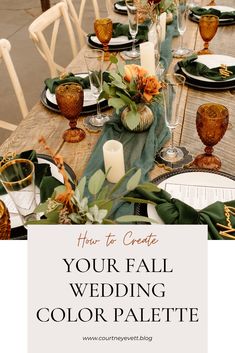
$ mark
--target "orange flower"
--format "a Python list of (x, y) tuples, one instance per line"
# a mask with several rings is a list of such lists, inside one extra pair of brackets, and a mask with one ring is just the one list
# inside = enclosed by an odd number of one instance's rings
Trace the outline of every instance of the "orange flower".
[(143, 78), (144, 91), (143, 96), (147, 102), (150, 102), (153, 96), (158, 94), (161, 87), (161, 83), (159, 82), (155, 76), (149, 76)]
[(138, 65), (132, 64), (128, 65), (125, 65), (124, 68), (125, 75), (124, 73), (124, 79), (128, 82), (130, 82), (132, 79), (137, 77), (138, 76), (142, 77), (148, 74), (148, 71), (142, 67)]

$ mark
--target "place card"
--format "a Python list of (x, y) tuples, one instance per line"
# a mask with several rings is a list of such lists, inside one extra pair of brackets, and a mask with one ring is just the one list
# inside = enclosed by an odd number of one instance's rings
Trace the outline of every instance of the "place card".
[(217, 201), (223, 202), (233, 200), (235, 199), (235, 188), (219, 187), (195, 185), (191, 185), (172, 183), (165, 183), (165, 190), (170, 193), (173, 198), (179, 199), (194, 208), (198, 210), (202, 209)]

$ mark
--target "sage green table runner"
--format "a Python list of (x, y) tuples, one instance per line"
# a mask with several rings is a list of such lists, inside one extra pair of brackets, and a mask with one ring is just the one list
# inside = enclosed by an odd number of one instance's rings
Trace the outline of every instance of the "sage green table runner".
[[(133, 167), (141, 168), (142, 172), (141, 182), (144, 182), (148, 180), (148, 174), (154, 165), (154, 158), (157, 152), (160, 150), (170, 137), (170, 134), (165, 122), (163, 104), (154, 102), (150, 105), (155, 117), (153, 124), (148, 131), (140, 133), (132, 132), (127, 131), (123, 126), (118, 115), (115, 112), (111, 121), (106, 124), (90, 158), (84, 174), (88, 177), (91, 176), (98, 168), (104, 170), (103, 155), (102, 147), (107, 140), (114, 139), (120, 141), (123, 145), (126, 171)], [(164, 58), (166, 68), (171, 63), (172, 57), (171, 44), (173, 36), (177, 35), (175, 20), (171, 25), (167, 26), (166, 38), (161, 47), (161, 57)], [(134, 206), (127, 203), (119, 204), (112, 215), (115, 218), (122, 215), (133, 214), (134, 210)]]

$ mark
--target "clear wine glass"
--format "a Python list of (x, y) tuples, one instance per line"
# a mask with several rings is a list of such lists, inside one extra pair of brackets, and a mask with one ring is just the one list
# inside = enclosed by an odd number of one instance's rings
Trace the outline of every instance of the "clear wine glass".
[(184, 158), (183, 152), (180, 147), (174, 146), (174, 130), (177, 126), (179, 122), (179, 110), (183, 89), (185, 81), (185, 76), (178, 74), (166, 74), (164, 76), (163, 87), (162, 92), (163, 90), (163, 96), (165, 116), (166, 125), (168, 126), (171, 132), (171, 145), (168, 147), (162, 149), (160, 153), (161, 158), (165, 161), (169, 162), (174, 163)]
[(137, 51), (135, 43), (136, 41), (136, 36), (138, 32), (138, 18), (137, 7), (135, 3), (135, 0), (125, 0), (126, 5), (127, 9), (129, 26), (129, 31), (131, 35), (132, 39), (132, 50), (130, 51), (124, 51), (124, 55), (125, 55), (131, 58), (138, 58), (140, 55), (139, 51)]
[(101, 113), (99, 101), (99, 96), (102, 90), (103, 78), (103, 70), (104, 52), (101, 50), (95, 49), (91, 49), (93, 50), (86, 50), (84, 56), (89, 76), (90, 85), (91, 89), (91, 92), (97, 103), (97, 114), (93, 116), (90, 117), (88, 122), (93, 126), (97, 127), (101, 127), (103, 126), (105, 122), (109, 121), (109, 116)]
[(187, 0), (178, 0), (176, 1), (177, 7), (177, 28), (180, 35), (180, 46), (179, 48), (174, 50), (173, 52), (173, 56), (178, 58), (187, 56), (191, 54), (192, 52), (192, 50), (183, 47), (183, 36), (186, 30), (187, 24), (188, 7)]

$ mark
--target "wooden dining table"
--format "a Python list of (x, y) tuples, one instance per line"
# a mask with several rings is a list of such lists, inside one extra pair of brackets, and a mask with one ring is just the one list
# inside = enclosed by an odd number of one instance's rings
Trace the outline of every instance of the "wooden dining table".
[[(68, 121), (62, 116), (48, 109), (39, 101), (38, 102), (7, 140), (0, 147), (0, 155), (4, 155), (10, 151), (18, 153), (27, 150), (33, 149), (40, 153), (46, 153), (43, 147), (39, 142), (39, 138), (43, 136), (48, 144), (55, 153), (59, 153), (63, 157), (65, 162), (73, 169), (78, 180), (81, 177), (98, 140), (101, 133), (90, 132), (86, 130), (86, 138), (82, 141), (78, 143), (68, 143), (63, 141), (62, 136), (63, 132), (68, 128)], [(202, 152), (204, 147), (197, 133), (196, 126), (196, 113), (199, 106), (204, 103), (212, 102), (222, 104), (228, 108), (230, 122), (229, 127), (221, 141), (215, 147), (215, 154), (218, 155), (222, 162), (221, 172), (222, 171), (235, 175), (235, 89), (227, 89), (223, 91), (198, 89), (185, 85), (180, 107), (180, 123), (175, 132), (174, 136), (175, 144), (179, 146), (183, 146), (194, 156)], [(219, 26), (217, 33), (210, 44), (210, 48), (217, 54), (229, 55), (235, 57), (235, 25)], [(183, 37), (184, 46), (196, 51), (202, 48), (203, 44), (198, 28), (198, 24), (187, 19), (187, 29)], [(86, 72), (86, 66), (84, 60), (84, 51), (88, 48), (85, 45), (68, 67), (68, 71), (76, 72)], [(154, 165), (150, 173), (151, 179), (167, 171), (165, 168), (158, 165)], [(115, 15), (115, 20), (119, 20), (120, 22), (127, 21), (126, 16)], [(173, 59), (169, 68), (169, 72), (174, 70), (175, 65), (179, 59)], [(179, 45), (179, 36), (173, 39), (172, 47), (175, 48)], [(226, 6), (234, 6), (234, 0), (226, 0)], [(84, 116), (80, 116), (78, 125), (84, 128), (83, 123)], [(112, 111), (110, 108), (106, 113), (112, 115)], [(42, 90), (43, 88), (43, 78), (42, 76)]]

